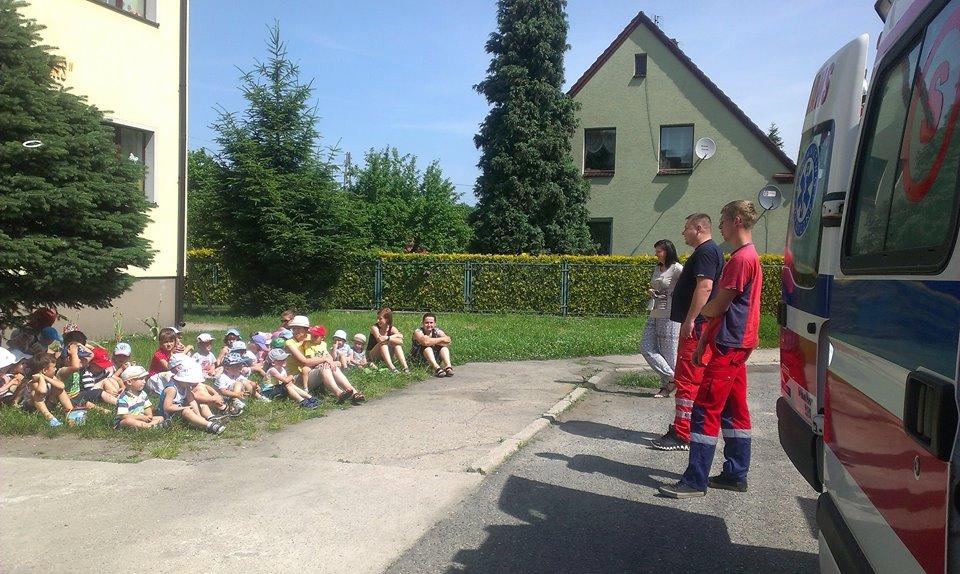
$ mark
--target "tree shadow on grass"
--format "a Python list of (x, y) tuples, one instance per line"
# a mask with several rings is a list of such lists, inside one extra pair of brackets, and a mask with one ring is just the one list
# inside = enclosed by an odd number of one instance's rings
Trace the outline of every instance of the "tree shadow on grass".
[[(505, 484), (498, 502), (498, 508), (524, 524), (486, 526), (486, 539), (478, 549), (459, 549), (446, 572), (600, 573), (613, 572), (810, 572), (818, 568), (817, 554), (771, 548), (746, 546), (733, 543), (723, 519), (697, 513), (695, 500), (682, 509), (656, 504), (648, 504), (561, 487), (511, 475)], [(600, 463), (584, 461), (587, 466)]]

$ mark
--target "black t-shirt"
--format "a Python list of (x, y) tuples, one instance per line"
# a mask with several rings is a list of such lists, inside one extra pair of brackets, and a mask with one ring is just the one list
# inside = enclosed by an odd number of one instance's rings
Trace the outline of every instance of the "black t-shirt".
[[(705, 277), (713, 280), (713, 286), (710, 296), (710, 300), (714, 297), (718, 288), (718, 282), (723, 265), (723, 254), (715, 242), (711, 238), (698, 246), (685, 262), (681, 273), (677, 281), (672, 295), (671, 320), (680, 323), (684, 321), (688, 312), (697, 283), (697, 277)], [(704, 320), (699, 315), (696, 320), (697, 325)]]

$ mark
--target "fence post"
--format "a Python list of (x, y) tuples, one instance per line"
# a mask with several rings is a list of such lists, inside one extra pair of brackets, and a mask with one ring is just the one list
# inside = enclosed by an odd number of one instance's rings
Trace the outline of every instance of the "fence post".
[(470, 261), (466, 261), (464, 265), (463, 287), (464, 311), (470, 311), (470, 307), (472, 276), (472, 265)]
[(376, 261), (374, 272), (374, 290), (375, 308), (380, 310), (381, 306), (382, 286), (382, 261), (379, 257)]
[(563, 260), (561, 263), (561, 284), (560, 288), (561, 294), (561, 302), (560, 300), (562, 316), (566, 316), (567, 314), (569, 278), (569, 268), (567, 260)]

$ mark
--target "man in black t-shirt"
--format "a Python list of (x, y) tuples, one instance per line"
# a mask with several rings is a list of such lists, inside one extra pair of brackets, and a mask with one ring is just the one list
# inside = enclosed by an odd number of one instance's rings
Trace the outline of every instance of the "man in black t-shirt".
[[(689, 450), (691, 414), (695, 398), (702, 380), (704, 368), (692, 364), (692, 356), (697, 347), (704, 320), (699, 314), (703, 306), (714, 297), (718, 280), (723, 266), (723, 255), (711, 235), (712, 222), (708, 214), (698, 213), (686, 217), (682, 234), (687, 245), (694, 247), (694, 251), (685, 262), (672, 296), (671, 320), (681, 324), (674, 379), (676, 386), (676, 404), (675, 419), (666, 434), (652, 442), (652, 446), (660, 450)], [(710, 360), (706, 356), (703, 365)]]

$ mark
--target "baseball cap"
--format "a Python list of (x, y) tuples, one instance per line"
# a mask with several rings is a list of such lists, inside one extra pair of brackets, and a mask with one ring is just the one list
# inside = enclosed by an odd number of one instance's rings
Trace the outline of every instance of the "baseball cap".
[(321, 325), (317, 325), (309, 328), (309, 332), (311, 336), (317, 337), (321, 337), (325, 336), (326, 332), (325, 326)]
[(121, 355), (130, 356), (132, 352), (131, 346), (127, 343), (123, 342), (118, 342), (113, 350), (113, 355)]
[(16, 363), (17, 361), (13, 353), (8, 349), (0, 347), (0, 369), (7, 367)]
[(354, 335), (353, 340), (356, 341), (360, 341), (364, 343), (366, 343), (367, 339), (366, 336), (361, 333), (358, 333)]
[(102, 347), (95, 347), (92, 352), (92, 356), (89, 362), (102, 368), (107, 368), (111, 366), (112, 362), (109, 357), (106, 349)]
[(289, 353), (285, 352), (282, 348), (273, 348), (268, 354), (269, 359), (272, 361), (284, 360), (289, 357)]
[(230, 347), (230, 351), (237, 351), (241, 353), (246, 352), (247, 348), (246, 344), (241, 340), (237, 340), (232, 343)]
[(290, 328), (297, 327), (310, 328), (308, 317), (301, 315), (297, 315), (286, 324)]
[(198, 363), (185, 363), (182, 369), (175, 373), (172, 378), (177, 381), (190, 384), (198, 384), (204, 382), (204, 375)]
[(207, 333), (202, 333), (197, 336), (197, 340), (201, 342), (209, 342), (213, 340), (213, 336), (211, 334)]
[(178, 335), (182, 333), (182, 331), (176, 327), (172, 326), (171, 327), (167, 327), (167, 329), (171, 330), (175, 335)]
[(123, 381), (127, 381), (146, 377), (148, 375), (148, 371), (140, 365), (130, 365), (121, 372), (120, 376)]
[(12, 353), (14, 357), (14, 363), (30, 359), (33, 355), (26, 353), (19, 349), (12, 349)]
[(285, 346), (286, 339), (278, 336), (272, 339), (270, 346), (275, 349), (278, 348), (284, 348)]
[(284, 329), (281, 331), (279, 336), (285, 339), (289, 339), (293, 337), (293, 333), (291, 329)]
[(346, 340), (347, 336), (345, 331), (341, 329), (342, 330), (338, 330), (333, 334), (333, 338), (339, 338), (345, 340)]
[(223, 365), (240, 365), (245, 363), (245, 358), (240, 353), (234, 352), (230, 352), (223, 358)]
[(62, 342), (63, 338), (57, 329), (51, 326), (41, 328), (40, 334), (43, 339), (53, 341)]
[(238, 337), (240, 337), (240, 333), (238, 329), (236, 328), (230, 328), (226, 331), (225, 336), (234, 335)]
[(251, 342), (255, 344), (262, 350), (266, 351), (269, 347), (267, 339), (262, 333), (256, 333), (251, 338)]

